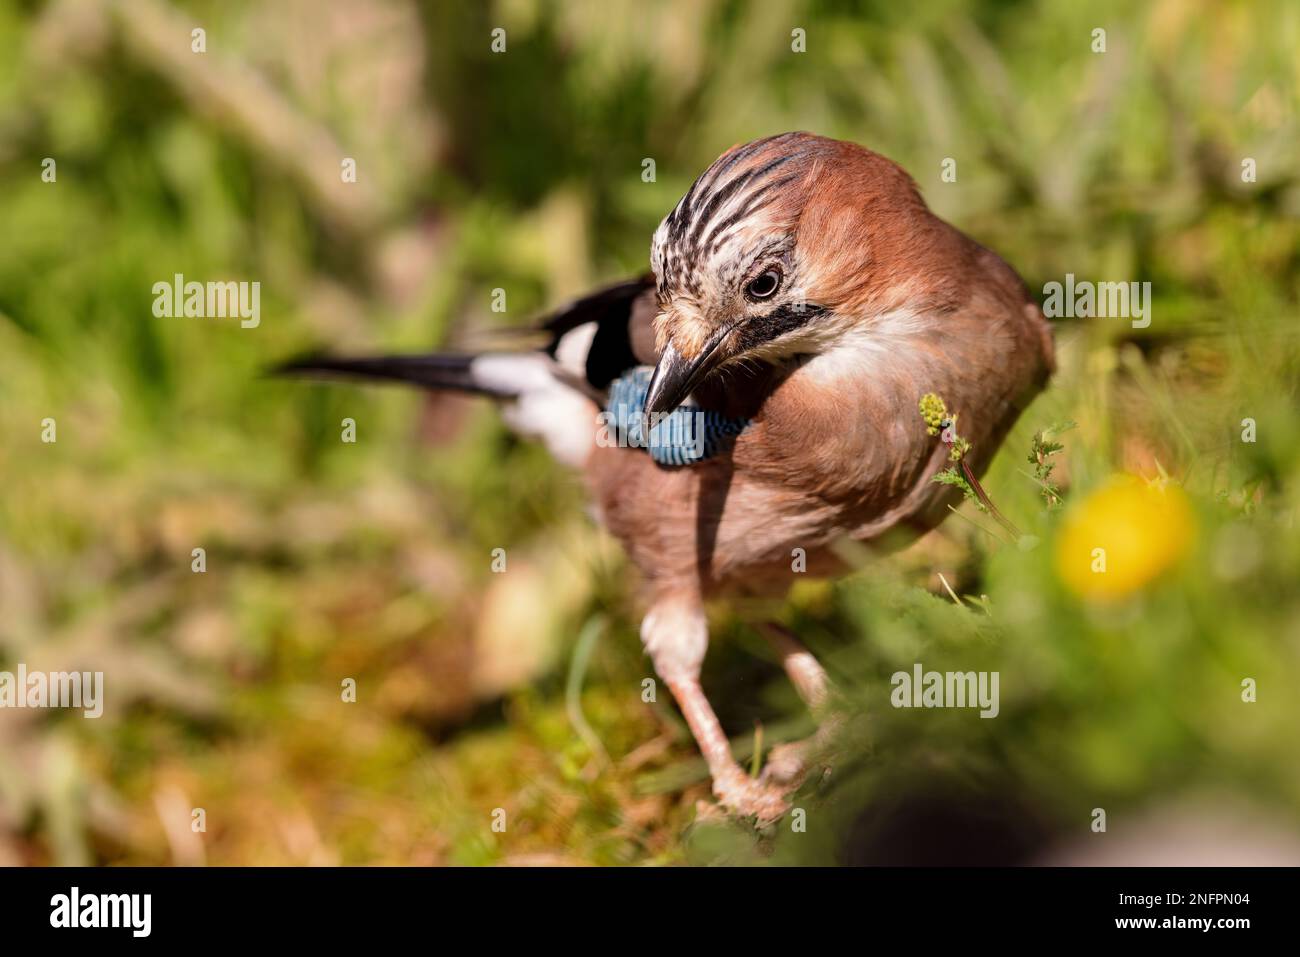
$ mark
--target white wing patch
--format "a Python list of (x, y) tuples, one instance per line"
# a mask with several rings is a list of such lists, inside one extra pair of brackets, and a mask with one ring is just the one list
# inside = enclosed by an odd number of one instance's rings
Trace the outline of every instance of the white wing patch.
[[(471, 362), (470, 373), (475, 381), (495, 391), (514, 395), (502, 408), (503, 417), (509, 426), (522, 435), (542, 441), (553, 456), (566, 465), (581, 467), (587, 460), (595, 444), (598, 410), (591, 400), (556, 377), (554, 371), (557, 365), (550, 357), (540, 353), (524, 354), (490, 354), (477, 357)], [(587, 336), (589, 341), (595, 330), (592, 322)], [(579, 332), (579, 327), (564, 338)]]
[(580, 378), (586, 376), (586, 363), (599, 325), (593, 321), (578, 325), (562, 336), (556, 343), (555, 354), (559, 364)]

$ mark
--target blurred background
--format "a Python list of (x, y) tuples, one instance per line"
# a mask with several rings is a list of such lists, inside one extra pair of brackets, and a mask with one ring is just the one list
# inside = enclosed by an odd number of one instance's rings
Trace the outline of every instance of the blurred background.
[[(1300, 409), (1300, 115), (1300, 6), (1288, 0), (861, 2), (842, 0), (555, 2), (0, 0), (0, 669), (104, 670), (105, 714), (0, 709), (0, 864), (225, 864), (1286, 862), (1300, 861)], [(591, 286), (646, 270), (650, 232), (698, 173), (728, 145), (791, 128), (855, 140), (904, 164), (937, 212), (1014, 264), (1033, 290), (1065, 278), (1153, 283), (1150, 328), (1106, 318), (1058, 322), (1059, 375), (1014, 430), (983, 485), (1030, 540), (1016, 545), (970, 505), (914, 547), (835, 584), (802, 582), (784, 602), (719, 609), (704, 681), (743, 760), (810, 725), (752, 623), (773, 615), (794, 629), (831, 667), (849, 716), (833, 774), (800, 793), (805, 832), (694, 824), (705, 770), (667, 695), (645, 704), (632, 569), (585, 515), (578, 480), (508, 433), (485, 402), (264, 378), (265, 367), (304, 350), (473, 348)], [(889, 708), (890, 674), (925, 668), (1000, 672), (1001, 715)], [(154, 317), (152, 285), (185, 278), (261, 282), (261, 322)], [(1069, 562), (1069, 542), (1127, 535), (1136, 567), (1098, 595)], [(492, 574), (494, 548), (507, 549), (508, 572)], [(339, 440), (343, 418), (356, 420), (357, 442)]]

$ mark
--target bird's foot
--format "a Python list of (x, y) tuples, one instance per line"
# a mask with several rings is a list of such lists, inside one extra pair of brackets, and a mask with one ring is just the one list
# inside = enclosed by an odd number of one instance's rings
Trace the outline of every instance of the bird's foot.
[(775, 784), (749, 777), (737, 767), (734, 772), (719, 776), (713, 780), (713, 792), (721, 807), (734, 817), (753, 818), (760, 829), (778, 822), (790, 809), (790, 804), (786, 799), (783, 788)]
[(759, 779), (763, 783), (775, 785), (787, 791), (795, 790), (802, 785), (812, 772), (817, 771), (822, 778), (831, 771), (828, 759), (828, 729), (824, 729), (810, 737), (797, 741), (776, 745), (769, 752)]
[(760, 776), (760, 780), (793, 789), (799, 787), (806, 778), (811, 768), (809, 751), (811, 750), (809, 741), (797, 741), (774, 746), (769, 753)]

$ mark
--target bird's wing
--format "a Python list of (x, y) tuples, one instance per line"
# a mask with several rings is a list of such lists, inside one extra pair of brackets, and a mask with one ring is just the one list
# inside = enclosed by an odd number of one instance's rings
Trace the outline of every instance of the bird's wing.
[(552, 337), (545, 351), (568, 373), (580, 377), (593, 390), (603, 393), (615, 379), (637, 365), (654, 365), (658, 357), (654, 345), (653, 322), (657, 309), (653, 277), (648, 275), (602, 289), (559, 309), (544, 321), (542, 329)]

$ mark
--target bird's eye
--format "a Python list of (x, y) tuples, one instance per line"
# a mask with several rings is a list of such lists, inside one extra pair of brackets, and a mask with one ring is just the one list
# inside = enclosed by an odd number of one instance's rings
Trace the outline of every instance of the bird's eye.
[(766, 299), (772, 296), (779, 288), (782, 276), (779, 270), (774, 268), (767, 270), (749, 282), (745, 288), (746, 295), (750, 298), (756, 300)]

